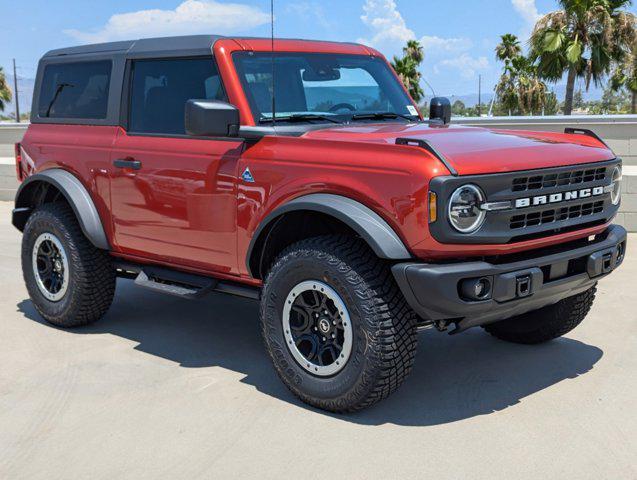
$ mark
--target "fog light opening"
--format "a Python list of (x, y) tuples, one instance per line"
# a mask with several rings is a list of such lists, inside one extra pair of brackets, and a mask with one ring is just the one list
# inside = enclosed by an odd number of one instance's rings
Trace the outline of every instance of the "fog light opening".
[(617, 245), (616, 250), (617, 250), (616, 263), (618, 265), (623, 261), (625, 253), (624, 244), (625, 243), (620, 243), (622, 244)]
[(474, 301), (482, 301), (491, 298), (492, 290), (492, 280), (488, 277), (481, 277), (483, 278), (470, 279), (462, 281), (460, 285), (460, 293), (464, 299)]

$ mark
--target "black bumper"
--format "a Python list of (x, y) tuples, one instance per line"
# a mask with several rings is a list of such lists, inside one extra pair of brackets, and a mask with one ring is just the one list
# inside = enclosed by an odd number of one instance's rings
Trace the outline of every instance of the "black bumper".
[[(511, 256), (509, 263), (478, 261), (444, 264), (403, 263), (392, 266), (393, 274), (407, 301), (419, 316), (427, 321), (452, 320), (456, 325), (455, 333), (477, 326), (509, 318), (553, 304), (563, 299), (587, 290), (595, 285), (597, 281), (607, 275), (622, 263), (626, 250), (627, 232), (622, 226), (613, 225), (593, 241), (586, 240), (533, 252), (525, 256)], [(462, 281), (476, 278), (486, 278), (492, 283), (492, 292), (489, 300), (471, 301), (463, 298), (459, 288)], [(522, 293), (518, 286), (522, 278), (527, 287)]]

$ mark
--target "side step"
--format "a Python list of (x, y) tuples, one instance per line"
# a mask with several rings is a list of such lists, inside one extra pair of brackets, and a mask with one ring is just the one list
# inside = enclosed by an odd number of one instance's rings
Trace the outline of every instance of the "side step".
[(165, 268), (159, 267), (116, 262), (117, 275), (124, 278), (134, 279), (136, 285), (158, 292), (189, 299), (198, 299), (212, 292), (226, 293), (256, 300), (260, 300), (260, 288), (252, 287), (233, 282), (224, 281), (212, 278)]

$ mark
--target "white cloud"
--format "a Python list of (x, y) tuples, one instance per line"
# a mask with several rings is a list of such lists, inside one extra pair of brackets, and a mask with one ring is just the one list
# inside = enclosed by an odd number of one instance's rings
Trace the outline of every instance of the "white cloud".
[(435, 36), (425, 36), (420, 39), (420, 42), (426, 53), (436, 54), (437, 53), (456, 53), (468, 51), (473, 47), (473, 43), (470, 39), (464, 38), (443, 38)]
[(408, 41), (416, 38), (415, 34), (412, 30), (408, 28), (404, 19), (398, 9), (394, 0), (366, 0), (363, 6), (363, 14), (361, 17), (362, 22), (371, 30), (371, 38), (367, 39), (359, 39), (360, 42), (379, 48), (383, 48), (388, 53), (396, 53)]
[(441, 69), (446, 68), (454, 69), (459, 71), (461, 76), (466, 79), (472, 79), (479, 73), (488, 69), (490, 65), (488, 59), (483, 56), (476, 58), (473, 57), (467, 53), (464, 53), (459, 56), (454, 58), (446, 59), (438, 63), (434, 68), (434, 73), (439, 73)]
[(537, 8), (535, 0), (511, 0), (512, 4), (514, 8), (522, 18), (526, 21), (528, 26), (532, 28), (535, 24), (541, 17), (541, 16)]
[(152, 9), (113, 15), (101, 29), (93, 32), (88, 32), (76, 30), (64, 30), (65, 33), (82, 42), (101, 42), (115, 40), (202, 33), (219, 34), (227, 34), (245, 31), (270, 22), (269, 14), (256, 7), (235, 3), (223, 3), (212, 0), (186, 0), (173, 10)]

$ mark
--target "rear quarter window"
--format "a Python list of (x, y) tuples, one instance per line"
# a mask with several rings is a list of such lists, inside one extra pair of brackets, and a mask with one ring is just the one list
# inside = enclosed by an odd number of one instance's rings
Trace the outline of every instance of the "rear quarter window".
[(109, 60), (103, 61), (51, 64), (46, 66), (44, 70), (38, 105), (38, 117), (56, 119), (105, 119), (107, 115), (112, 62)]

